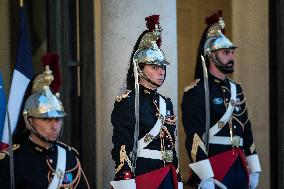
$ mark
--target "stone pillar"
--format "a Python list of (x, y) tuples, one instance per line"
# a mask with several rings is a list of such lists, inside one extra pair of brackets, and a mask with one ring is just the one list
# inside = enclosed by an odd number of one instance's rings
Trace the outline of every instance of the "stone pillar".
[(284, 38), (283, 34), (284, 28), (284, 11), (283, 13), (284, 4), (282, 0), (278, 0), (274, 1), (269, 1), (269, 42), (270, 50), (269, 48), (270, 70), (270, 95), (270, 126), (271, 124), (270, 133), (270, 147), (271, 145), (270, 154), (271, 159), (270, 163), (271, 177), (270, 184), (271, 182), (271, 188), (283, 188), (284, 184), (284, 164), (283, 160), (284, 152), (284, 108), (284, 101), (283, 97), (284, 91), (284, 66), (283, 62), (284, 56), (284, 42), (283, 44)]
[(160, 14), (160, 22), (163, 29), (162, 34), (163, 40), (161, 48), (164, 52), (168, 60), (171, 64), (167, 69), (167, 77), (164, 85), (158, 90), (165, 95), (171, 97), (174, 107), (175, 112), (177, 113), (177, 47), (176, 24), (176, 2), (171, 0), (142, 1), (136, 0), (125, 0), (121, 1), (105, 0), (100, 2), (101, 6), (100, 12), (101, 16), (101, 36), (100, 41), (101, 61), (96, 63), (100, 65), (97, 71), (100, 81), (97, 93), (100, 93), (98, 105), (101, 110), (101, 116), (96, 125), (98, 138), (97, 149), (98, 154), (97, 165), (97, 188), (109, 188), (109, 182), (114, 178), (114, 164), (111, 158), (112, 140), (112, 135), (111, 114), (116, 95), (119, 95), (122, 85), (125, 80), (131, 54), (135, 43), (139, 36), (146, 28), (144, 18), (153, 14)]
[(238, 47), (235, 52), (236, 58), (236, 71), (234, 74), (234, 79), (242, 84), (245, 92), (249, 109), (253, 132), (254, 132), (254, 141), (260, 158), (262, 169), (259, 186), (259, 189), (270, 188), (270, 160), (269, 151), (270, 147), (269, 126), (270, 125), (269, 118), (269, 42), (269, 25), (268, 21), (269, 17), (268, 12), (268, 1), (258, 0), (254, 1), (232, 1), (232, 40)]

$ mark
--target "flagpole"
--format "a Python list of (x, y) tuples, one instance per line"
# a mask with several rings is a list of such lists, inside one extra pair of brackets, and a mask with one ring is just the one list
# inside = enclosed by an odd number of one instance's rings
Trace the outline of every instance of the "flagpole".
[(11, 189), (15, 188), (14, 162), (13, 159), (13, 144), (12, 137), (13, 133), (16, 128), (19, 116), (21, 116), (20, 112), (26, 90), (29, 83), (34, 74), (33, 72), (31, 51), (26, 29), (25, 23), (25, 19), (24, 0), (19, 0), (18, 2), (20, 7), (19, 12), (19, 36), (20, 36), (17, 53), (17, 56), (12, 79), (9, 96), (8, 105), (6, 110), (5, 125), (4, 123), (3, 136), (2, 141), (7, 144), (9, 143), (10, 172)]
[(14, 169), (14, 165), (13, 150), (12, 133), (11, 128), (10, 117), (8, 107), (7, 107), (6, 111), (8, 120), (8, 124), (9, 140), (9, 147), (8, 151), (9, 153), (10, 169), (10, 185), (11, 189), (14, 189), (15, 187)]
[[(12, 132), (10, 117), (8, 106), (7, 107), (6, 111), (8, 122), (8, 140), (9, 148), (8, 150), (9, 154), (10, 170), (10, 187), (11, 189), (15, 189), (15, 181), (14, 168), (14, 164), (13, 149)], [(22, 7), (24, 6), (24, 0), (20, 0), (19, 2), (19, 6)]]

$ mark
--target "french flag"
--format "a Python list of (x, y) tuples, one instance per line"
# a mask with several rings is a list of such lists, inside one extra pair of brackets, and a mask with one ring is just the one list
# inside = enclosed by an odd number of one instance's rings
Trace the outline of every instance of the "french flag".
[(10, 91), (8, 102), (8, 110), (10, 119), (11, 133), (8, 132), (8, 118), (6, 114), (5, 119), (2, 137), (0, 145), (0, 149), (4, 149), (8, 147), (9, 139), (9, 135), (13, 134), (14, 131), (17, 125), (18, 118), (22, 115), (20, 111), (24, 96), (26, 90), (30, 81), (34, 74), (32, 63), (32, 55), (28, 36), (27, 34), (25, 18), (25, 10), (24, 6), (20, 6), (19, 19), (20, 23), (19, 30), (19, 34), (20, 34), (18, 47), (17, 52), (16, 63), (14, 69), (13, 74)]
[(0, 74), (0, 141), (2, 140), (2, 136), (4, 125), (5, 117), (6, 105), (6, 101), (4, 88), (4, 84), (1, 72)]

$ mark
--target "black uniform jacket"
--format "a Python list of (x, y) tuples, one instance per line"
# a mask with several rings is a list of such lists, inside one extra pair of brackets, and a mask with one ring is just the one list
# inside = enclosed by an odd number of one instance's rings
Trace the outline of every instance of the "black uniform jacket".
[[(220, 120), (220, 119), (225, 113), (231, 97), (230, 81), (236, 84), (237, 96), (237, 101), (231, 118), (232, 120), (232, 136), (240, 136), (243, 140), (243, 149), (246, 156), (256, 153), (255, 149), (251, 127), (251, 123), (248, 117), (248, 111), (245, 97), (241, 86), (228, 78), (221, 80), (209, 73), (208, 78), (210, 102), (210, 125), (211, 127)], [(207, 154), (204, 150), (204, 143), (202, 137), (205, 131), (205, 121), (206, 123), (204, 86), (203, 79), (200, 79), (191, 84), (185, 91), (182, 101), (182, 120), (185, 132), (186, 132), (186, 147), (189, 156), (192, 163), (209, 158)], [(210, 144), (209, 147), (209, 157), (232, 149), (232, 145)], [(230, 133), (229, 122), (214, 136), (220, 136), (231, 137)]]
[[(115, 173), (116, 180), (122, 180), (125, 172), (131, 171), (131, 166), (132, 162), (128, 163), (125, 161), (120, 161), (122, 157), (120, 152), (122, 147), (125, 148), (126, 154), (129, 160), (131, 161), (130, 153), (132, 152), (134, 140), (135, 118), (135, 92), (127, 91), (123, 95), (118, 97), (114, 105), (113, 111), (111, 116), (111, 120), (113, 127), (113, 135), (112, 140), (114, 147), (112, 150), (112, 157), (115, 162), (116, 174)], [(157, 121), (159, 113), (159, 95), (156, 90), (151, 90), (144, 87), (141, 84), (140, 86), (139, 122), (139, 139), (145, 136), (153, 127)], [(161, 160), (139, 157), (138, 156), (136, 164), (136, 175), (140, 175), (163, 167), (168, 164)], [(164, 123), (170, 135), (163, 140), (166, 148), (173, 150), (173, 162), (172, 162), (176, 169), (178, 169), (178, 161), (175, 149), (175, 135), (176, 127), (175, 123), (170, 124)], [(157, 136), (146, 148), (147, 149), (161, 151), (161, 137)], [(171, 100), (163, 96), (166, 103), (166, 111), (167, 117), (171, 118), (175, 117)]]
[[(21, 145), (14, 145), (13, 155), (14, 157), (14, 164), (15, 186), (16, 189), (46, 189), (51, 181), (56, 168), (57, 156), (57, 147), (54, 143), (48, 150), (39, 146), (34, 143), (29, 139), (27, 139), (26, 142)], [(80, 163), (78, 159), (75, 151), (66, 145), (57, 143), (57, 144), (66, 149), (66, 167), (65, 172), (64, 179), (62, 184), (66, 186), (71, 185), (74, 187), (78, 185), (78, 188), (87, 188), (85, 182), (83, 178), (81, 180), (82, 172), (78, 168), (80, 169)], [(0, 170), (0, 189), (10, 189), (10, 176), (9, 157), (7, 151), (1, 151)]]

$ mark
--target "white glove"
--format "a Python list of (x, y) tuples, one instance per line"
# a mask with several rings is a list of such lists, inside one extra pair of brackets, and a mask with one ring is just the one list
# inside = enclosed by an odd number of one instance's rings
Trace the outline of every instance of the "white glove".
[(130, 179), (128, 180), (123, 180), (115, 181), (111, 181), (110, 183), (114, 189), (136, 189), (136, 186), (135, 179)]
[(249, 176), (249, 189), (256, 189), (257, 186), (259, 181), (259, 177), (260, 173), (256, 172), (252, 173), (250, 173)]
[(205, 179), (207, 180), (202, 180), (199, 186), (200, 189), (215, 189), (214, 183), (212, 179)]
[(183, 189), (183, 183), (182, 182), (178, 182), (178, 189)]

